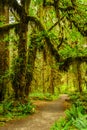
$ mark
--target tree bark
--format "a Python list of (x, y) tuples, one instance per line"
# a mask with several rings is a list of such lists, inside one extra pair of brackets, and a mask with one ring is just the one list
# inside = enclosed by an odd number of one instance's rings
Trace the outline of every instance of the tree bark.
[(35, 37), (33, 36), (32, 35), (31, 41), (31, 45), (29, 46), (28, 53), (28, 57), (27, 68), (26, 77), (26, 81), (25, 94), (27, 98), (31, 90), (31, 87), (30, 87), (33, 76), (33, 72), (35, 64), (36, 55), (37, 49), (35, 41)]
[[(7, 71), (9, 68), (9, 49), (8, 51), (9, 41), (4, 39), (8, 39), (8, 35), (9, 31), (5, 31), (7, 32), (2, 32), (2, 35), (0, 35), (0, 101), (3, 101), (5, 98), (7, 87), (7, 82), (8, 78), (7, 75), (6, 77)], [(1, 0), (0, 2), (0, 21), (3, 25), (4, 24), (9, 22), (9, 10), (8, 6), (3, 6), (3, 2)]]

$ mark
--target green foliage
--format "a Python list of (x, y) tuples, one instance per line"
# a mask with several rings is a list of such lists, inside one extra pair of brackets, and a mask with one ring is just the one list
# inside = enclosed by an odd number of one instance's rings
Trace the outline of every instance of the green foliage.
[(74, 58), (78, 56), (79, 58), (79, 56), (83, 56), (87, 55), (87, 49), (86, 48), (82, 48), (76, 45), (74, 46), (76, 47), (71, 47), (71, 46), (67, 44), (63, 46), (65, 47), (59, 51), (59, 53), (63, 58), (67, 58), (72, 57)]
[(76, 107), (79, 106), (84, 106), (82, 107), (86, 110), (84, 111), (87, 111), (87, 93), (85, 92), (82, 93), (76, 92), (72, 95), (73, 94), (69, 94), (71, 103), (75, 105)]
[(41, 0), (34, 0), (35, 4), (37, 4), (37, 5), (41, 3)]
[[(9, 101), (8, 103), (8, 101), (4, 101), (2, 105), (3, 105), (3, 113), (6, 114), (9, 112), (13, 113), (13, 114), (13, 115), (18, 113), (20, 115), (23, 114), (25, 115), (33, 112), (32, 109), (33, 111), (34, 106), (31, 102), (25, 103), (17, 102), (13, 101)], [(18, 112), (16, 113), (13, 112)]]
[(73, 121), (73, 125), (77, 128), (79, 129), (77, 130), (87, 130), (87, 115), (82, 115), (78, 118), (75, 118), (77, 119)]
[(73, 105), (70, 109), (65, 112), (66, 113), (66, 117), (64, 118), (62, 118), (52, 126), (51, 130), (78, 130), (76, 129), (81, 130), (85, 130), (87, 127), (87, 115), (82, 114), (84, 110), (85, 109), (81, 106), (82, 107), (78, 106), (80, 107), (76, 107)]
[(56, 96), (55, 94), (53, 95), (49, 93), (44, 93), (46, 94), (40, 93), (32, 93), (29, 95), (30, 99), (34, 99), (37, 100), (37, 99), (41, 100), (45, 100), (49, 101), (53, 100), (58, 99), (58, 93)]
[(4, 25), (3, 24), (3, 22), (0, 22), (0, 26)]
[(72, 123), (71, 120), (67, 122), (68, 121), (64, 119), (66, 118), (60, 118), (62, 119), (58, 119), (60, 120), (54, 124), (50, 130), (69, 130), (71, 123)]
[(11, 120), (15, 118), (22, 118), (24, 116), (31, 114), (35, 112), (35, 105), (34, 105), (30, 102), (31, 101), (24, 103), (17, 101), (10, 100), (7, 100), (3, 101), (0, 105), (0, 122), (4, 122), (3, 121), (5, 122), (9, 120)]
[(4, 23), (6, 19), (5, 16), (0, 15), (0, 25), (1, 27)]
[[(73, 105), (70, 107), (71, 108), (65, 111), (66, 116), (63, 118), (62, 118), (55, 123), (52, 127), (51, 130), (87, 130), (87, 112), (86, 114), (87, 108), (86, 110), (87, 106), (85, 109), (85, 105), (87, 105), (87, 95), (86, 93), (82, 93), (82, 96), (80, 93), (76, 93), (72, 95), (70, 95), (70, 102), (71, 100)], [(84, 105), (84, 100), (86, 101)]]
[(68, 110), (66, 110), (66, 113), (65, 111), (67, 118), (67, 120), (72, 120), (77, 118), (82, 114), (80, 113), (84, 113), (84, 108), (82, 106), (76, 107), (75, 105), (71, 105), (73, 106)]

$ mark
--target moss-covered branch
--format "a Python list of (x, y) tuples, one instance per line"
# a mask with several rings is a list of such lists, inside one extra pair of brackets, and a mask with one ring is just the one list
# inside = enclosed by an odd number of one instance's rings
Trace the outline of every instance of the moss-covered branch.
[(35, 17), (28, 16), (28, 21), (32, 22), (36, 25), (40, 32), (41, 31), (46, 32), (46, 34), (44, 36), (46, 43), (52, 56), (54, 56), (57, 62), (59, 61), (60, 57), (57, 50), (56, 50), (54, 46), (51, 42), (49, 37), (48, 36), (47, 34), (46, 36), (47, 33), (44, 26), (42, 24), (39, 20)]
[[(46, 35), (44, 36), (46, 42), (51, 54), (55, 57), (58, 62), (59, 60), (59, 56), (58, 52), (54, 47), (54, 46), (51, 42), (48, 36)], [(32, 16), (28, 16), (27, 19), (28, 22), (33, 22), (35, 24), (39, 31), (41, 31), (46, 32), (46, 34), (48, 33), (46, 31), (45, 28), (42, 24), (37, 18)], [(10, 24), (1, 26), (0, 29), (0, 33), (2, 33), (4, 31), (9, 30), (13, 28), (19, 28), (20, 23), (13, 23), (15, 24)]]
[(79, 63), (87, 62), (87, 56), (80, 56), (76, 57), (70, 57), (60, 61), (61, 65), (60, 63), (59, 68), (61, 70), (67, 71), (69, 68), (69, 67), (73, 62), (78, 61), (79, 61)]
[[(39, 31), (41, 31), (46, 32), (46, 34), (44, 36), (46, 42), (48, 47), (51, 54), (55, 57), (56, 61), (61, 63), (61, 62), (64, 64), (60, 65), (60, 69), (65, 70), (67, 70), (69, 67), (73, 62), (73, 61), (78, 60), (81, 62), (87, 62), (87, 56), (75, 57), (74, 59), (73, 57), (67, 58), (61, 61), (60, 58), (60, 56), (58, 52), (55, 48), (53, 44), (51, 42), (49, 37), (48, 36), (47, 34), (46, 36), (47, 33), (45, 29), (45, 28), (42, 24), (37, 18), (32, 16), (28, 16), (27, 19), (28, 22), (31, 22), (35, 24)], [(10, 24), (1, 26), (0, 29), (0, 34), (2, 30), (3, 31), (11, 29), (19, 26), (20, 24), (21, 23), (17, 23), (13, 24)], [(85, 36), (85, 32), (83, 32), (84, 34)], [(87, 33), (86, 34), (87, 36)]]
[(73, 23), (73, 24), (83, 36), (87, 36), (87, 23), (85, 23), (85, 24), (81, 26), (82, 25), (75, 20), (71, 18), (73, 17), (69, 14), (68, 13), (67, 20), (72, 23)]
[(6, 24), (2, 26), (0, 26), (0, 34), (2, 34), (2, 32), (9, 31), (11, 29), (15, 28), (19, 28), (19, 23), (15, 23), (11, 24)]

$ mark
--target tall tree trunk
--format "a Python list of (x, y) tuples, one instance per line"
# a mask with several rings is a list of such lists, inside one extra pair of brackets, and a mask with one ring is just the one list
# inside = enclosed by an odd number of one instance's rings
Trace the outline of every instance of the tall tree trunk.
[(28, 25), (22, 22), (21, 21), (20, 26), (18, 32), (19, 37), (18, 50), (18, 59), (15, 66), (14, 67), (14, 71), (13, 69), (14, 73), (12, 83), (13, 88), (15, 93), (15, 99), (18, 100), (25, 100), (25, 95), (26, 97), (25, 93), (26, 81), (26, 75), (27, 61), (27, 35)]
[(80, 92), (82, 92), (82, 82), (81, 71), (80, 64), (82, 64), (77, 61), (76, 60), (73, 64), (73, 68), (74, 78), (74, 83), (73, 81), (74, 85), (74, 86), (76, 89), (77, 90)]
[(20, 25), (19, 40), (18, 51), (19, 65), (19, 75), (18, 73), (19, 77), (19, 87), (20, 91), (19, 92), (19, 96), (24, 98), (25, 94), (24, 91), (26, 84), (26, 78), (25, 80), (26, 76), (26, 72), (27, 60), (26, 62), (27, 58), (26, 60), (27, 46), (27, 31), (28, 25), (24, 23), (21, 23)]
[(42, 81), (43, 89), (43, 93), (45, 93), (46, 92), (45, 87), (45, 77), (44, 70), (45, 68), (44, 59), (43, 57), (42, 69)]
[(50, 87), (49, 92), (52, 94), (54, 94), (54, 72), (53, 68), (51, 68), (50, 79)]
[[(27, 65), (27, 36), (28, 28), (27, 15), (28, 13), (25, 6), (26, 1), (22, 0), (21, 1), (21, 6), (22, 6), (24, 10), (24, 14), (23, 12), (20, 16), (20, 25), (18, 31), (19, 38), (18, 49), (18, 63), (16, 65), (15, 69), (17, 68), (17, 72), (16, 70), (13, 71), (16, 72), (15, 74), (12, 82), (15, 94), (15, 99), (20, 100), (25, 100), (26, 94), (26, 90), (25, 92), (26, 88), (26, 75), (27, 71), (26, 73)], [(31, 3), (29, 2), (27, 6)], [(25, 11), (26, 9), (26, 13)]]
[(50, 63), (50, 80), (49, 93), (54, 94), (54, 70), (53, 66), (53, 64), (54, 66), (53, 61), (54, 63), (52, 55), (50, 53), (49, 65)]
[[(8, 40), (4, 40), (7, 39), (8, 39), (8, 33), (10, 32), (6, 31), (4, 32), (2, 32), (0, 36), (0, 101), (3, 101), (5, 98), (7, 87), (7, 80), (6, 73), (9, 68), (9, 52), (8, 47), (9, 43)], [(1, 0), (0, 3), (0, 22), (2, 22), (2, 24), (8, 23), (9, 21), (9, 8), (7, 6), (3, 6), (3, 4)]]
[(77, 64), (77, 68), (78, 76), (78, 88), (80, 93), (82, 93), (83, 89), (82, 91), (82, 82), (81, 69), (81, 64), (78, 60)]
[[(14, 73), (12, 79), (12, 86), (14, 90), (15, 98), (17, 100), (21, 100), (19, 101), (25, 100), (25, 95), (26, 97), (25, 93), (26, 81), (26, 76), (27, 60), (27, 35), (28, 27), (28, 23), (25, 22), (25, 19), (22, 19), (20, 21), (19, 29), (16, 29), (17, 33), (19, 37), (18, 46), (18, 59), (16, 59), (16, 64), (12, 66), (14, 66), (13, 71)], [(25, 16), (23, 17), (25, 18)]]
[(31, 45), (29, 46), (28, 53), (28, 59), (27, 68), (26, 77), (26, 81), (25, 94), (27, 98), (31, 90), (31, 87), (30, 87), (33, 76), (33, 72), (35, 64), (36, 55), (37, 49), (35, 41), (35, 38), (32, 34), (31, 41)]

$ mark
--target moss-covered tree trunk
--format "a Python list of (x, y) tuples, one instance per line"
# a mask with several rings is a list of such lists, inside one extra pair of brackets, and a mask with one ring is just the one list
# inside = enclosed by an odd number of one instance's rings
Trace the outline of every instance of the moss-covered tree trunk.
[(28, 25), (22, 22), (21, 21), (19, 28), (18, 32), (17, 32), (19, 36), (18, 49), (18, 56), (16, 62), (16, 64), (12, 66), (14, 66), (13, 72), (14, 72), (12, 80), (12, 84), (14, 91), (16, 101), (17, 100), (25, 100), (25, 95), (26, 97), (25, 93), (26, 79), (26, 74), (27, 60), (27, 35)]
[[(8, 33), (10, 32), (7, 31), (5, 32), (1, 32), (0, 35), (0, 101), (3, 101), (5, 98), (7, 87), (7, 81), (8, 83), (7, 79), (8, 77), (6, 75), (7, 71), (9, 68), (9, 55), (8, 44), (9, 46), (8, 37)], [(9, 8), (7, 6), (3, 6), (3, 2), (1, 0), (0, 2), (0, 20), (1, 24), (4, 24), (9, 22)]]
[[(27, 80), (26, 77), (27, 71), (26, 73), (27, 67), (27, 40), (28, 24), (27, 19), (28, 9), (30, 2), (31, 1), (27, 1), (21, 0), (21, 4), (23, 13), (20, 14), (20, 24), (18, 29), (17, 30), (18, 36), (19, 36), (18, 51), (18, 58), (14, 71), (14, 77), (12, 82), (15, 94), (15, 99), (18, 100), (23, 100), (21, 101), (25, 100), (26, 94), (26, 86), (27, 82), (26, 84)], [(26, 5), (26, 2), (28, 2), (28, 5)]]
[(7, 85), (8, 81), (7, 72), (9, 68), (9, 55), (8, 44), (8, 40), (7, 42), (2, 40), (2, 38), (5, 39), (8, 35), (4, 33), (3, 35), (3, 32), (1, 37), (0, 35), (0, 99), (1, 101), (5, 99), (6, 92), (8, 84)]
[(25, 91), (24, 92), (25, 88), (26, 84), (26, 78), (25, 80), (26, 76), (26, 66), (27, 66), (26, 62), (27, 64), (26, 59), (27, 45), (27, 25), (23, 23), (20, 24), (19, 40), (18, 51), (19, 64), (18, 68), (19, 66), (19, 75), (18, 73), (19, 77), (19, 97), (24, 97), (25, 96), (25, 92), (24, 94)]
[(50, 74), (49, 83), (50, 81), (49, 86), (49, 90), (48, 88), (49, 92), (49, 93), (54, 94), (54, 70), (53, 66), (54, 64), (54, 60), (51, 54), (49, 56), (49, 60), (50, 70)]
[(81, 69), (81, 65), (79, 64), (82, 64), (77, 61), (76, 61), (74, 62), (72, 67), (73, 67), (74, 78), (73, 82), (75, 89), (79, 91), (80, 92), (82, 92), (82, 82)]
[(81, 68), (81, 64), (78, 60), (77, 64), (77, 68), (78, 76), (78, 88), (80, 93), (82, 93), (83, 89), (82, 88), (82, 81)]
[(54, 94), (54, 72), (53, 68), (51, 68), (50, 77), (50, 83), (49, 92), (52, 94)]
[(31, 85), (30, 87), (33, 76), (33, 74), (35, 63), (36, 55), (37, 49), (36, 45), (37, 46), (35, 42), (35, 38), (32, 34), (31, 38), (31, 42), (28, 49), (28, 60), (27, 65), (26, 78), (26, 82), (25, 93), (27, 98), (28, 96), (31, 91)]

